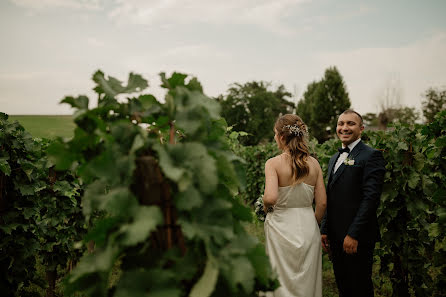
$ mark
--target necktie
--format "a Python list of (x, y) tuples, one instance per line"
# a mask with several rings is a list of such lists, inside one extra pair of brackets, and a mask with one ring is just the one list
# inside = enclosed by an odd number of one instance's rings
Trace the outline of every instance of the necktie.
[(349, 153), (350, 151), (349, 147), (344, 147), (346, 148), (338, 148), (338, 150), (340, 154), (345, 153), (343, 152)]

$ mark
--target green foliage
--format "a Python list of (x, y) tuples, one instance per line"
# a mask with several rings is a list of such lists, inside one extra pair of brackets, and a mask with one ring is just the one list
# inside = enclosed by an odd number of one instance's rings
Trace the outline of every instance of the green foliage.
[(255, 146), (239, 146), (234, 152), (245, 161), (243, 165), (246, 176), (246, 188), (239, 195), (245, 202), (253, 206), (258, 197), (263, 195), (265, 183), (264, 172), (265, 161), (279, 154), (279, 149), (275, 143), (268, 143)]
[(429, 123), (433, 121), (436, 114), (446, 109), (446, 88), (441, 89), (429, 88), (424, 95), (425, 100), (423, 100), (422, 104), (422, 108), (423, 114), (427, 122)]
[(342, 77), (336, 67), (331, 67), (326, 70), (323, 78), (319, 81), (310, 83), (307, 87), (302, 100), (300, 100), (297, 106), (297, 113), (309, 127), (309, 133), (321, 143), (328, 139), (334, 134), (338, 116), (345, 110), (350, 108), (351, 103)]
[(446, 183), (443, 139), (445, 134), (444, 125), (439, 128), (445, 121), (445, 113), (429, 126), (395, 124), (393, 130), (386, 132), (372, 132), (368, 133), (370, 145), (384, 151), (384, 156), (388, 163), (386, 169), (384, 188), (378, 215), (383, 240), (380, 244), (379, 253), (382, 274), (389, 276), (393, 284), (393, 296), (407, 296), (411, 290), (417, 296), (438, 296), (442, 294), (434, 288), (441, 288), (440, 284), (444, 284), (444, 277), (440, 275), (433, 280), (432, 276), (445, 269), (444, 260), (439, 260), (438, 252), (444, 257), (443, 243), (445, 234), (439, 227), (441, 223), (438, 208), (444, 208), (445, 203)]
[[(84, 241), (92, 240), (97, 244), (94, 253), (84, 256), (79, 264), (66, 280), (66, 295), (81, 291), (90, 296), (209, 296), (256, 296), (256, 291), (274, 289), (277, 285), (263, 246), (247, 234), (241, 223), (252, 220), (251, 212), (235, 195), (241, 186), (242, 175), (241, 160), (230, 151), (226, 122), (219, 117), (220, 105), (203, 94), (201, 84), (195, 79), (176, 72), (169, 77), (161, 73), (162, 86), (167, 90), (164, 103), (159, 102), (152, 94), (141, 94), (121, 100), (126, 92), (141, 92), (148, 84), (141, 76), (130, 73), (127, 85), (98, 71), (93, 77), (98, 95), (98, 108), (88, 109), (88, 97), (67, 97), (62, 101), (77, 109), (75, 136), (69, 140), (62, 140), (50, 146), (51, 158), (59, 169), (73, 169), (86, 184), (82, 202), (84, 214), (93, 225)], [(113, 268), (119, 261), (122, 273), (110, 289), (109, 280)], [(115, 97), (121, 93), (120, 101)]]
[(73, 243), (81, 239), (83, 227), (83, 220), (80, 209), (80, 187), (77, 180), (69, 173), (51, 171), (52, 164), (46, 158), (47, 141), (34, 139), (23, 128), (18, 122), (9, 123), (7, 114), (0, 114), (0, 208), (1, 214), (0, 235), (2, 239), (0, 246), (1, 253), (0, 260), (1, 285), (2, 293), (9, 296), (16, 294), (24, 294), (22, 289), (32, 283), (45, 286), (36, 273), (36, 254), (41, 259), (47, 271), (55, 271), (58, 265), (66, 265), (69, 259), (75, 261), (79, 256), (79, 250), (74, 249)]
[(291, 97), (290, 93), (286, 91), (283, 85), (280, 86), (274, 91), (269, 90), (269, 84), (264, 82), (256, 82), (254, 81), (243, 84), (236, 83), (228, 90), (228, 94), (220, 100), (222, 111), (222, 115), (226, 120), (229, 126), (233, 126), (234, 131), (246, 131), (249, 135), (240, 140), (245, 145), (254, 145), (264, 140), (268, 141), (273, 138), (274, 134), (272, 128), (277, 117), (281, 114), (293, 113), (294, 103), (287, 101), (287, 97)]

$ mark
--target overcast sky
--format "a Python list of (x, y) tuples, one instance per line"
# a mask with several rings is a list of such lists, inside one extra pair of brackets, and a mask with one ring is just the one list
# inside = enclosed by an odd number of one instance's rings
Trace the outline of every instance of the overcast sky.
[(58, 103), (65, 95), (87, 94), (94, 103), (91, 77), (97, 68), (124, 81), (130, 72), (141, 73), (151, 86), (148, 91), (160, 96), (158, 73), (178, 71), (196, 76), (203, 84), (205, 93), (210, 96), (224, 94), (231, 83), (258, 80), (269, 81), (275, 87), (282, 84), (295, 95), (294, 100), (300, 99), (308, 84), (322, 77), (326, 68), (336, 66), (344, 79), (353, 107), (362, 113), (379, 111), (379, 96), (387, 89), (399, 89), (402, 105), (420, 108), (421, 95), (428, 87), (446, 87), (446, 0), (394, 0), (390, 1), (330, 0), (81, 0), (0, 0), (0, 111), (12, 114), (71, 114), (70, 108)]

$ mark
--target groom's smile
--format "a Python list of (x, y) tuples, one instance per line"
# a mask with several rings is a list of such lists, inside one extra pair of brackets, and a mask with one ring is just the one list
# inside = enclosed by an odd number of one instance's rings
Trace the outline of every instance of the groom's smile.
[(361, 120), (359, 116), (354, 113), (348, 113), (346, 114), (341, 114), (338, 119), (336, 131), (338, 136), (342, 143), (346, 146), (358, 139), (361, 135), (364, 128)]

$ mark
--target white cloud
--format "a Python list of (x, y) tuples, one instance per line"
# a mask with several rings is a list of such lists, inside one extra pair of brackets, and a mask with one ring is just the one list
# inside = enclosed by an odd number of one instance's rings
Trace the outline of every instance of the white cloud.
[(248, 0), (244, 1), (234, 0), (221, 1), (217, 0), (157, 0), (153, 1), (135, 0), (117, 0), (117, 6), (108, 14), (111, 18), (119, 22), (130, 22), (136, 24), (150, 25), (181, 24), (198, 24), (203, 23), (220, 25), (231, 24), (246, 24), (259, 26), (271, 31), (281, 33), (288, 33), (292, 30), (282, 23), (283, 18), (287, 16), (302, 3), (308, 0), (278, 0), (274, 1), (262, 0)]
[(303, 29), (308, 32), (308, 31), (312, 31), (316, 30), (315, 27), (324, 26), (333, 26), (336, 24), (340, 23), (356, 18), (364, 16), (376, 10), (375, 8), (366, 4), (362, 3), (357, 6), (345, 11), (341, 10), (336, 13), (331, 12), (330, 14), (326, 14), (310, 15), (303, 20), (304, 27)]
[(215, 47), (211, 45), (205, 44), (194, 44), (192, 45), (186, 45), (173, 48), (168, 50), (161, 54), (163, 57), (170, 58), (175, 58), (180, 57), (181, 59), (202, 58), (230, 58), (230, 54), (222, 51)]
[(323, 52), (316, 55), (317, 64), (328, 66), (335, 65), (343, 76), (348, 88), (353, 107), (362, 112), (376, 112), (379, 102), (379, 95), (394, 76), (398, 76), (402, 90), (402, 104), (413, 107), (420, 108), (422, 99), (421, 95), (427, 88), (446, 85), (446, 44), (446, 33), (438, 33), (430, 38), (422, 40), (398, 48), (363, 48), (340, 52)]
[(87, 40), (87, 44), (95, 48), (102, 47), (106, 46), (104, 45), (106, 44), (102, 41), (96, 38), (92, 37), (88, 37)]
[(61, 8), (78, 9), (97, 10), (102, 8), (102, 0), (37, 0), (39, 1), (33, 0), (9, 0), (16, 5), (22, 7), (35, 10), (39, 10), (51, 8)]

